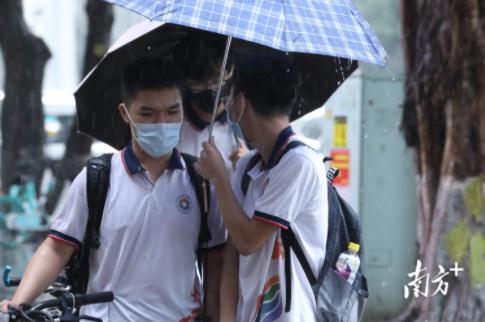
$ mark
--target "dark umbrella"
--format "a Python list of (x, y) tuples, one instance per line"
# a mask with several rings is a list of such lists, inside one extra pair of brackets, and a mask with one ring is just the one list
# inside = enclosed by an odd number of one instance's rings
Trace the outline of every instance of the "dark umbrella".
[[(129, 128), (119, 115), (118, 106), (121, 102), (121, 79), (123, 69), (136, 60), (143, 57), (169, 57), (176, 47), (184, 45), (184, 41), (191, 32), (201, 32), (192, 28), (158, 22), (151, 22), (145, 21), (134, 26), (124, 33), (80, 84), (75, 94), (79, 130), (84, 133), (119, 149), (125, 147), (130, 137)], [(287, 53), (293, 56), (302, 76), (302, 91), (299, 100), (291, 118), (293, 120), (323, 105), (343, 80), (357, 68), (357, 62), (346, 59), (313, 54)], [(235, 39), (230, 53), (238, 58), (256, 52), (277, 52), (285, 54), (272, 48)], [(226, 37), (220, 35), (222, 42)]]

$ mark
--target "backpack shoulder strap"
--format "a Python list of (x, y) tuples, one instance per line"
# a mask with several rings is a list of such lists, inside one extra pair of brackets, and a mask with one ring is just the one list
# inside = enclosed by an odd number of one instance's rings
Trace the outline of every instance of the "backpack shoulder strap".
[[(297, 240), (295, 235), (290, 226), (287, 230), (281, 229), (281, 233), (283, 245), (285, 252), (285, 275), (286, 285), (286, 303), (285, 312), (289, 312), (291, 308), (291, 256), (290, 251), (293, 250), (305, 273), (307, 278), (311, 285), (313, 285), (317, 282), (317, 278), (315, 276), (312, 271), (309, 263), (305, 256), (301, 247)], [(279, 157), (280, 160), (284, 154), (293, 149), (302, 146), (308, 146), (300, 140), (295, 140), (288, 143), (287, 147), (283, 150)]]
[(85, 236), (85, 246), (91, 248), (98, 249), (100, 244), (100, 227), (102, 219), (104, 207), (109, 187), (111, 164), (112, 154), (105, 154), (101, 156), (89, 159), (87, 165), (87, 197), (89, 213), (87, 226)]
[(291, 257), (290, 250), (292, 249), (301, 265), (307, 278), (309, 282), (312, 286), (317, 283), (317, 278), (314, 274), (306, 257), (304, 254), (302, 249), (291, 227), (288, 227), (288, 229), (281, 228), (281, 236), (283, 244), (285, 255), (285, 261), (284, 265), (286, 285), (286, 301), (285, 312), (289, 312), (291, 308)]
[(66, 275), (69, 283), (72, 287), (72, 291), (78, 293), (85, 293), (89, 279), (89, 260), (91, 248), (98, 249), (100, 245), (100, 227), (103, 214), (104, 206), (109, 188), (109, 183), (112, 154), (106, 154), (99, 157), (89, 159), (86, 168), (86, 189), (88, 208), (88, 218), (83, 240), (83, 246), (72, 255), (66, 266)]
[[(182, 157), (186, 164), (188, 173), (196, 195), (201, 215), (201, 222), (199, 231), (197, 252), (196, 254), (198, 271), (203, 280), (204, 293), (207, 294), (207, 275), (208, 267), (207, 260), (204, 260), (203, 251), (203, 245), (207, 245), (207, 244), (211, 238), (211, 234), (208, 225), (208, 220), (210, 200), (210, 193), (208, 181), (198, 174), (193, 166), (198, 158), (189, 154), (181, 153)], [(203, 305), (202, 316), (205, 316), (207, 311), (206, 304), (205, 295), (204, 296)]]
[(210, 231), (208, 225), (208, 218), (210, 199), (210, 194), (209, 187), (207, 183), (204, 178), (197, 173), (193, 166), (196, 161), (197, 161), (197, 157), (184, 153), (181, 154), (186, 164), (188, 173), (196, 195), (199, 206), (201, 217), (201, 223), (198, 240), (199, 240), (199, 244), (198, 248), (200, 249), (202, 245), (208, 242), (211, 238)]

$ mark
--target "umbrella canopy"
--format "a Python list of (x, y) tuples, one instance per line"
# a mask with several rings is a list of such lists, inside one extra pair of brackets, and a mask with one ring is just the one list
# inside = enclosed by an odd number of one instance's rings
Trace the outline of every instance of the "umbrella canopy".
[(386, 64), (386, 53), (379, 41), (368, 24), (350, 0), (256, 0), (234, 1), (208, 0), (104, 0), (106, 1), (121, 6), (153, 20), (191, 27), (225, 35), (270, 47), (285, 52), (307, 53), (352, 59), (382, 66)]
[(158, 21), (144, 22), (134, 26), (122, 35), (93, 70), (86, 76), (75, 93), (78, 118), (78, 127), (80, 131), (119, 149), (125, 146), (130, 137), (129, 128), (121, 119), (117, 107), (121, 101), (120, 81), (122, 72), (131, 62), (142, 57), (155, 57), (166, 56), (177, 46), (183, 46), (184, 39), (192, 32), (203, 30), (221, 35), (221, 41), (225, 41), (226, 36), (236, 37), (230, 52), (239, 56), (264, 51), (278, 51), (292, 56), (302, 75), (302, 87), (300, 97), (291, 118), (293, 120), (321, 106), (347, 77), (357, 68), (357, 60), (383, 65), (386, 58), (385, 52), (363, 18), (349, 1), (311, 1), (307, 0), (295, 1), (281, 0), (247, 1), (243, 3), (234, 1), (193, 1), (188, 0), (166, 1), (122, 1), (107, 0)]

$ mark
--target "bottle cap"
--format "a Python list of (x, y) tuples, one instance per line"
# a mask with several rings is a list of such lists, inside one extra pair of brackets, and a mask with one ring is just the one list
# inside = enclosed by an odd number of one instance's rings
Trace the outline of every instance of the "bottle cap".
[(348, 246), (348, 249), (356, 253), (360, 250), (360, 245), (355, 243), (350, 242)]

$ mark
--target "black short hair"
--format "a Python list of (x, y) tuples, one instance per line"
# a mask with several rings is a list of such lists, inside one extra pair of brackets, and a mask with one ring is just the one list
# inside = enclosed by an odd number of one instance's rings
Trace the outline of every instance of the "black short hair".
[(168, 60), (160, 58), (143, 58), (136, 61), (126, 68), (123, 73), (121, 89), (123, 101), (127, 104), (129, 104), (138, 91), (150, 89), (177, 88), (182, 91), (182, 79), (181, 72), (174, 63)]
[(234, 92), (236, 95), (241, 92), (248, 98), (256, 112), (260, 115), (266, 117), (281, 115), (290, 116), (292, 110), (298, 99), (301, 83), (300, 75), (296, 65), (292, 62), (292, 58), (282, 53), (266, 53), (264, 54), (255, 54), (242, 59), (241, 63), (236, 66), (234, 85)]
[[(204, 82), (212, 78), (215, 73), (219, 74), (225, 52), (227, 37), (217, 34), (196, 30), (192, 30), (180, 44), (175, 51), (173, 56), (175, 62), (182, 71), (184, 79), (191, 79)], [(226, 64), (226, 69), (230, 69), (233, 63), (230, 54)]]

